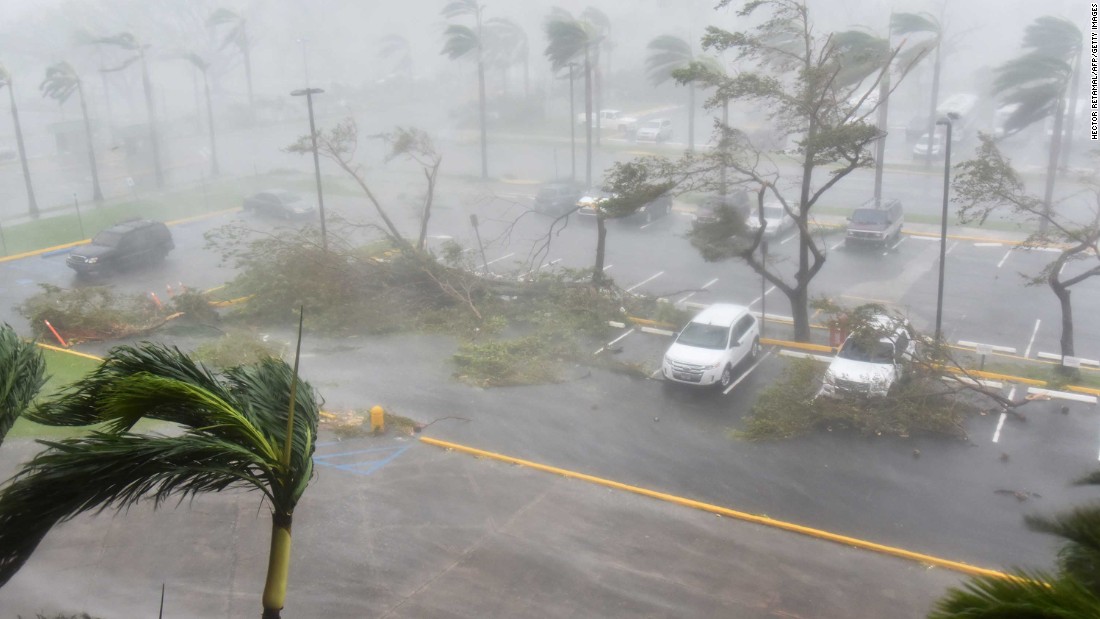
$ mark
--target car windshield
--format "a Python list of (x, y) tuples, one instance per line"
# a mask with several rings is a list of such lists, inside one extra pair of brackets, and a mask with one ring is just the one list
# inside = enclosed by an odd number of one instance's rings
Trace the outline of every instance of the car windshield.
[(864, 225), (872, 225), (885, 224), (887, 221), (887, 214), (885, 210), (869, 209), (858, 209), (853, 212), (851, 219), (852, 223)]
[(117, 231), (105, 230), (96, 235), (93, 240), (93, 244), (112, 247), (117, 246), (123, 235)]
[(647, 121), (643, 127), (647, 129), (659, 129), (661, 126), (661, 121), (657, 120)]
[(296, 195), (289, 192), (272, 192), (272, 194), (276, 199), (279, 203), (288, 204), (300, 201), (300, 197)]
[(724, 349), (726, 346), (728, 327), (693, 322), (688, 324), (678, 337), (675, 342), (688, 346), (711, 349)]
[(874, 334), (866, 336), (853, 335), (846, 340), (838, 354), (842, 358), (857, 361), (875, 363), (891, 363), (894, 355), (894, 346), (890, 341), (874, 340)]
[(765, 218), (772, 219), (781, 219), (784, 213), (784, 209), (780, 206), (776, 205), (765, 205), (763, 208), (763, 213)]

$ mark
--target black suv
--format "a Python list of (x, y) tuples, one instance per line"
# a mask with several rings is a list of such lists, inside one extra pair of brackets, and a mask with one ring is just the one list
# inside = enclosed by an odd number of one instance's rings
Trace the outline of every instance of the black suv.
[(871, 243), (884, 245), (900, 237), (903, 221), (903, 210), (901, 204), (898, 200), (884, 200), (876, 206), (873, 199), (862, 207), (855, 209), (848, 219), (846, 235), (846, 243)]
[(163, 223), (144, 219), (135, 219), (118, 223), (103, 230), (94, 237), (88, 246), (74, 248), (65, 263), (79, 274), (125, 268), (139, 264), (163, 260), (174, 245), (170, 231)]
[(540, 187), (534, 199), (534, 210), (540, 213), (551, 216), (558, 217), (576, 208), (576, 204), (582, 195), (582, 188), (575, 184), (567, 182), (546, 183)]
[(710, 224), (718, 221), (724, 210), (733, 213), (733, 218), (742, 221), (749, 215), (750, 200), (747, 191), (742, 188), (735, 188), (724, 196), (719, 194), (713, 194), (706, 196), (697, 208), (693, 217), (693, 228), (697, 228), (702, 225)]

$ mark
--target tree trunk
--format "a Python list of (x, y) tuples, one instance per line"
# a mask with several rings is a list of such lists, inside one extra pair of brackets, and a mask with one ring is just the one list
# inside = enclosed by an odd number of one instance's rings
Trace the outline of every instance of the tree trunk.
[(262, 619), (279, 619), (285, 603), (287, 584), (290, 563), (292, 514), (273, 512), (273, 520), (268, 569), (262, 599), (263, 608)]
[(524, 97), (525, 103), (529, 98), (529, 58), (527, 54), (525, 54), (523, 62), (523, 73), (524, 93)]
[(880, 130), (881, 137), (876, 141), (875, 160), (874, 195), (876, 207), (881, 206), (883, 169), (886, 137), (888, 129), (888, 108), (890, 88), (890, 78), (889, 67), (887, 67), (880, 81), (876, 127)]
[(1074, 140), (1075, 121), (1077, 104), (1077, 97), (1079, 85), (1081, 51), (1079, 50), (1076, 54), (1071, 66), (1073, 71), (1069, 90), (1069, 95), (1068, 99), (1069, 103), (1067, 114), (1065, 132), (1065, 138), (1062, 143), (1059, 168), (1060, 172), (1067, 172), (1069, 165), (1069, 160), (1072, 144)]
[(599, 46), (598, 44), (593, 47), (594, 56), (593, 61), (593, 67), (595, 86), (595, 104), (596, 122), (595, 143), (598, 148), (601, 144), (602, 122), (602, 82), (599, 53)]
[(693, 82), (689, 82), (689, 99), (688, 122), (688, 148), (689, 152), (694, 152), (695, 148), (694, 143), (695, 129), (695, 90)]
[(28, 213), (30, 217), (35, 218), (39, 217), (39, 211), (31, 180), (21, 127), (14, 95), (13, 86), (13, 82), (9, 77), (8, 84), (9, 94), (18, 152), (22, 166), (23, 173), (28, 199)]
[(149, 131), (154, 169), (157, 187), (162, 189), (165, 183), (163, 168), (160, 157), (159, 141), (151, 82), (147, 68), (144, 52), (141, 52), (141, 65), (143, 86), (149, 125)]
[(421, 226), (417, 246), (419, 250), (424, 251), (426, 247), (426, 239), (432, 204), (434, 199), (434, 192), (438, 170), (441, 164), (442, 156), (436, 159), (430, 171), (424, 170), (428, 186), (423, 211), (422, 209)]
[(592, 187), (592, 84), (591, 63), (589, 51), (589, 45), (586, 44), (584, 54), (585, 76), (586, 142), (586, 187)]
[(925, 168), (930, 167), (933, 159), (933, 148), (935, 141), (935, 127), (938, 103), (939, 87), (941, 67), (940, 55), (942, 31), (937, 34), (937, 42), (935, 48), (932, 91), (929, 115), (928, 130), (929, 141), (928, 144), (928, 150), (925, 160)]
[(729, 154), (728, 140), (723, 133), (729, 128), (729, 98), (723, 99), (722, 122), (723, 126), (722, 151), (723, 159), (720, 171), (720, 193), (724, 198), (728, 192), (728, 173), (726, 164), (726, 160)]
[(605, 260), (606, 234), (607, 233), (605, 219), (598, 205), (596, 205), (597, 213), (597, 234), (596, 257), (595, 264), (593, 272), (592, 283), (597, 286), (603, 285), (604, 277), (603, 273)]
[(242, 52), (246, 77), (250, 113), (254, 115), (254, 101), (252, 75), (252, 71), (250, 54), (250, 50), (247, 45), (242, 48)]
[(207, 116), (211, 156), (211, 170), (212, 176), (217, 177), (220, 173), (220, 169), (218, 160), (212, 103), (206, 70), (202, 70), (202, 74)]
[(93, 199), (97, 202), (103, 202), (103, 197), (98, 176), (98, 172), (94, 149), (94, 145), (82, 87), (82, 83), (78, 79), (77, 84), (78, 93), (84, 125), (93, 184)]
[[(795, 276), (795, 284), (788, 295), (791, 305), (795, 341), (809, 342), (811, 335), (808, 310), (808, 292), (810, 269), (810, 252), (809, 245), (813, 238), (807, 233), (808, 229), (809, 202), (811, 190), (815, 153), (812, 148), (807, 148), (804, 155), (798, 217), (799, 225), (799, 266)], [(816, 133), (816, 123), (811, 119), (807, 133), (807, 143), (812, 142)]]
[(485, 86), (484, 63), (479, 59), (477, 64), (479, 97), (480, 142), (481, 152), (481, 176), (482, 180), (488, 180), (487, 159), (487, 140), (486, 117), (486, 103)]
[[(1071, 296), (1071, 291), (1060, 282), (1058, 273), (1065, 262), (1065, 253), (1053, 266), (1048, 277), (1048, 284), (1060, 302), (1061, 316), (1061, 329), (1060, 344), (1062, 357), (1075, 356)], [(1063, 364), (1056, 368), (1064, 372), (1070, 371)]]
[(1063, 122), (1065, 107), (1065, 97), (1061, 96), (1056, 103), (1052, 132), (1048, 154), (1048, 166), (1045, 186), (1043, 208), (1043, 215), (1040, 219), (1040, 233), (1045, 233), (1048, 229), (1052, 212), (1055, 183), (1058, 170), (1058, 162), (1061, 149)]

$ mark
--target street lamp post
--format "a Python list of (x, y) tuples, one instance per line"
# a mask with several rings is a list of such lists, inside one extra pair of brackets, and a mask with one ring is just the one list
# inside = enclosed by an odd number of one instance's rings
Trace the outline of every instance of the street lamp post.
[(571, 144), (571, 181), (576, 182), (576, 144), (576, 120), (574, 108), (574, 73), (575, 63), (569, 63), (569, 86), (570, 108)]
[[(943, 190), (943, 199), (941, 219), (941, 231), (939, 265), (937, 303), (935, 330), (935, 339), (938, 344), (942, 339), (942, 319), (945, 267), (947, 227), (952, 133), (952, 122), (955, 117), (954, 113), (946, 116), (936, 121), (936, 125), (942, 125), (946, 127), (945, 145), (944, 152), (945, 156)], [(929, 154), (932, 150), (934, 135), (929, 140)]]
[(307, 88), (290, 92), (292, 96), (306, 96), (311, 134), (312, 147), (315, 172), (323, 249), (326, 254), (328, 250), (327, 240), (326, 221), (323, 202), (322, 184), (319, 164), (319, 159), (312, 101), (312, 95), (324, 93), (322, 89), (317, 88)]

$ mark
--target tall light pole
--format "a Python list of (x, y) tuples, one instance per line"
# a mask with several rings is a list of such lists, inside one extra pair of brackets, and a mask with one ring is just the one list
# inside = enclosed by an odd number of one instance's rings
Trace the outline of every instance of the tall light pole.
[(322, 94), (324, 90), (317, 88), (307, 88), (293, 91), (289, 94), (293, 96), (305, 96), (307, 101), (313, 156), (315, 171), (323, 250), (326, 254), (328, 250), (327, 240), (326, 221), (323, 202), (322, 184), (319, 163), (319, 159), (312, 101), (312, 96), (316, 94)]
[(575, 153), (576, 145), (576, 118), (574, 108), (575, 97), (574, 96), (574, 73), (575, 63), (569, 63), (569, 86), (570, 108), (571, 144), (571, 181), (576, 183), (576, 151)]
[[(941, 219), (941, 232), (938, 283), (937, 305), (935, 329), (935, 339), (938, 344), (942, 339), (942, 318), (945, 266), (950, 171), (952, 136), (952, 122), (957, 115), (950, 113), (936, 121), (937, 126), (941, 125), (946, 127), (944, 175), (943, 187), (943, 199)], [(933, 151), (934, 135), (929, 140), (929, 155)]]

